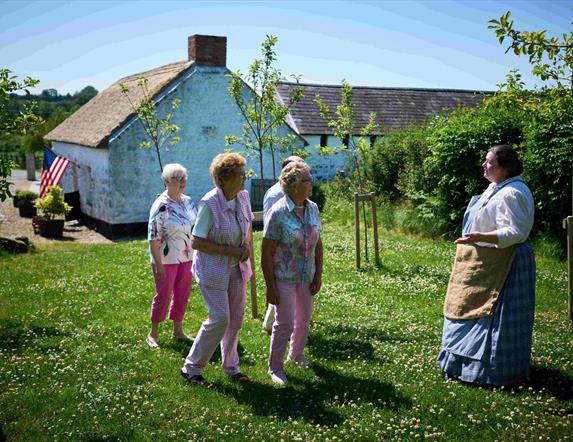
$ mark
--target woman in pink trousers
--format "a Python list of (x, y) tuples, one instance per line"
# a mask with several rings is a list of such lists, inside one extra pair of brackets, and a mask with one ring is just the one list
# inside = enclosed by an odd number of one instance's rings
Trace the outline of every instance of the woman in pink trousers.
[(313, 182), (309, 167), (304, 162), (291, 162), (281, 171), (280, 182), (285, 196), (272, 206), (264, 230), (261, 263), (265, 280), (268, 303), (276, 306), (276, 315), (272, 330), (269, 361), (269, 373), (274, 384), (284, 384), (288, 382), (284, 369), (284, 355), (289, 338), (291, 342), (288, 360), (304, 367), (311, 366), (303, 353), (309, 331), (309, 326), (312, 314), (314, 297), (320, 290), (322, 282), (323, 250), (320, 237), (321, 227), (320, 215), (317, 205), (308, 199), (312, 193)]

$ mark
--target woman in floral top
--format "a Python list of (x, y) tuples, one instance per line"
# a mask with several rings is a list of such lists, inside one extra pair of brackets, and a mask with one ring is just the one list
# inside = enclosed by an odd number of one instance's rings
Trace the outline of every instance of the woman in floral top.
[(147, 338), (148, 345), (152, 348), (159, 347), (158, 336), (159, 324), (164, 321), (168, 310), (172, 294), (174, 294), (169, 311), (169, 319), (173, 321), (173, 338), (185, 340), (189, 339), (183, 330), (182, 323), (187, 306), (192, 282), (192, 275), (191, 271), (192, 261), (191, 234), (197, 214), (195, 205), (189, 196), (183, 194), (187, 180), (187, 171), (181, 164), (167, 164), (163, 170), (162, 177), (166, 186), (166, 191), (159, 195), (151, 207), (148, 228), (148, 238), (150, 247), (151, 263), (153, 271), (156, 289), (151, 308), (151, 330)]
[(276, 306), (276, 315), (272, 330), (269, 361), (269, 373), (274, 383), (287, 384), (283, 361), (287, 343), (291, 339), (288, 361), (306, 367), (310, 366), (310, 362), (305, 358), (303, 352), (308, 334), (314, 299), (314, 295), (320, 291), (322, 280), (323, 251), (320, 236), (321, 224), (318, 206), (308, 199), (312, 193), (313, 183), (309, 167), (303, 162), (294, 162), (287, 165), (281, 172), (280, 181), (285, 196), (273, 205), (264, 229), (261, 262), (266, 285), (268, 303)]

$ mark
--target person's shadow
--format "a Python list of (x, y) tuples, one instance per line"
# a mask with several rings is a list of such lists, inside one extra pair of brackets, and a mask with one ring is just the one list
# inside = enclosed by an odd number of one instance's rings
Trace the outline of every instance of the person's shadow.
[(573, 400), (573, 378), (557, 370), (556, 370), (534, 365), (530, 365), (530, 375), (529, 380), (525, 386), (530, 387), (535, 391), (545, 391), (547, 392), (561, 402), (567, 402)]
[[(314, 364), (311, 370), (317, 375), (314, 379), (300, 378), (293, 374), (289, 374), (290, 387), (283, 388), (264, 383), (253, 381), (242, 383), (216, 382), (211, 385), (214, 390), (232, 397), (240, 404), (248, 405), (251, 409), (253, 414), (261, 416), (274, 416), (281, 420), (300, 419), (310, 423), (331, 426), (343, 424), (344, 415), (336, 410), (336, 404), (342, 404), (351, 402), (370, 403), (379, 408), (389, 408), (395, 410), (402, 408), (410, 408), (412, 404), (411, 400), (396, 390), (392, 384), (378, 380), (358, 378), (350, 375), (336, 372), (319, 364)], [(333, 408), (327, 408), (327, 404), (334, 404)]]

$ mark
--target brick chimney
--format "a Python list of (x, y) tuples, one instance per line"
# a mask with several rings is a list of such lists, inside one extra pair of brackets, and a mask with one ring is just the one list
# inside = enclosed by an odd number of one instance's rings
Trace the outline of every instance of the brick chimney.
[(193, 35), (188, 37), (188, 60), (193, 61), (202, 66), (209, 66), (226, 67), (226, 37), (199, 35)]

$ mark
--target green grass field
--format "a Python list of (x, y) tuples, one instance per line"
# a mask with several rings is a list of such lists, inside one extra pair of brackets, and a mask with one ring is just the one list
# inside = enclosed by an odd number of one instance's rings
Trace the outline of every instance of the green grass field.
[[(291, 388), (274, 387), (267, 374), (268, 335), (261, 333), (261, 319), (251, 319), (249, 301), (240, 340), (241, 369), (253, 379), (250, 384), (236, 384), (221, 373), (218, 354), (204, 372), (211, 385), (207, 388), (189, 386), (178, 374), (190, 345), (171, 341), (169, 322), (162, 328), (162, 349), (153, 352), (145, 344), (153, 285), (145, 240), (106, 245), (62, 243), (43, 247), (32, 255), (0, 257), (0, 441), (104, 440), (408, 440), (570, 440), (573, 436), (573, 331), (567, 319), (566, 264), (549, 258), (538, 257), (538, 281), (531, 382), (517, 389), (482, 388), (444, 381), (435, 361), (441, 343), (442, 303), (454, 253), (453, 243), (402, 236), (388, 231), (381, 231), (382, 269), (369, 266), (359, 272), (354, 269), (353, 228), (330, 223), (324, 230), (325, 274), (322, 292), (318, 295), (306, 356), (315, 363), (311, 370), (287, 365)], [(194, 335), (207, 312), (195, 285), (186, 316), (186, 331)], [(262, 275), (258, 272), (259, 312), (264, 313)], [(260, 231), (255, 239), (259, 251)]]

